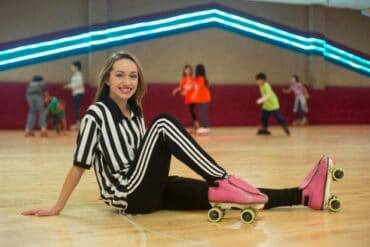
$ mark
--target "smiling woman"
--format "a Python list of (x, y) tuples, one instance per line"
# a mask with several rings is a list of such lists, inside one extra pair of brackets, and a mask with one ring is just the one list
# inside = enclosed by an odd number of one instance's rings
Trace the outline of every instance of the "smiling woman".
[(108, 96), (114, 100), (123, 112), (127, 113), (129, 104), (131, 108), (137, 108), (141, 107), (141, 102), (146, 90), (141, 66), (137, 59), (133, 56), (123, 52), (118, 52), (113, 55), (107, 60), (103, 70), (101, 72), (99, 78), (99, 84), (96, 96), (95, 101), (101, 100)]
[[(258, 190), (238, 177), (229, 174), (198, 144), (175, 118), (167, 114), (160, 114), (146, 132), (141, 106), (141, 101), (145, 92), (145, 85), (141, 66), (135, 57), (125, 52), (118, 52), (108, 58), (100, 75), (100, 83), (97, 93), (96, 102), (89, 107), (82, 120), (81, 127), (78, 134), (73, 166), (68, 175), (56, 204), (50, 208), (40, 208), (23, 211), (24, 215), (46, 216), (59, 214), (78, 183), (85, 169), (94, 167), (101, 197), (105, 203), (117, 209), (124, 214), (148, 213), (163, 209), (189, 210), (194, 209), (209, 209), (209, 221), (220, 221), (224, 210), (232, 207), (242, 209), (241, 218), (243, 222), (250, 223), (254, 220), (257, 209), (304, 204), (314, 209), (322, 210), (327, 208), (339, 211), (340, 201), (336, 198), (330, 198), (330, 175), (335, 165), (329, 157), (323, 157), (300, 187), (279, 190), (265, 189)], [(170, 164), (173, 155), (205, 180), (169, 176)], [(337, 204), (330, 208), (331, 200)], [(215, 204), (219, 206), (210, 209)]]

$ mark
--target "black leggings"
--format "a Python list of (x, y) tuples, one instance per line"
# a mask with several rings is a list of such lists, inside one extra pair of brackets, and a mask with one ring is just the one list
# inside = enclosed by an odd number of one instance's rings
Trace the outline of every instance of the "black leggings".
[(196, 120), (197, 121), (196, 113), (195, 112), (196, 104), (192, 103), (194, 104), (189, 104), (188, 106), (189, 110), (192, 120), (193, 124)]
[[(127, 195), (128, 204), (127, 213), (135, 214), (140, 213), (148, 213), (156, 210), (163, 209), (189, 210), (194, 209), (206, 209), (210, 208), (208, 197), (208, 187), (214, 184), (215, 180), (227, 177), (227, 172), (217, 164), (215, 160), (206, 153), (195, 141), (178, 121), (170, 115), (162, 114), (155, 119), (145, 135), (135, 161), (128, 174), (128, 197)], [(269, 203), (264, 208), (279, 206), (299, 204), (298, 202), (293, 200), (300, 196), (300, 190), (296, 188), (285, 190), (268, 190), (262, 191), (269, 196)], [(205, 180), (200, 180), (173, 176), (169, 176), (170, 163), (172, 154), (174, 156), (203, 178)]]

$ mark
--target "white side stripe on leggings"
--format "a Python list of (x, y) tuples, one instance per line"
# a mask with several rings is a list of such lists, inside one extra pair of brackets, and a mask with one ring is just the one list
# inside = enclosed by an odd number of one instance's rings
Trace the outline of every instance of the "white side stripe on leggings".
[(132, 193), (141, 183), (145, 174), (153, 149), (157, 141), (160, 134), (164, 134), (160, 130), (165, 131), (167, 137), (177, 144), (184, 152), (194, 163), (198, 164), (201, 169), (207, 173), (213, 176), (217, 177), (221, 177), (224, 175), (224, 171), (216, 166), (204, 156), (184, 134), (179, 131), (177, 127), (170, 121), (166, 119), (159, 119), (151, 128), (143, 147), (134, 171), (132, 175), (128, 181), (128, 194)]

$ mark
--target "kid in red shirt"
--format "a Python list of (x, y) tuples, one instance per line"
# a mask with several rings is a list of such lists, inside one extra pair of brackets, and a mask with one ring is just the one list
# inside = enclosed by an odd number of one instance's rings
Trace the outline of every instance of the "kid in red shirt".
[(175, 96), (179, 91), (184, 97), (184, 101), (187, 106), (188, 106), (192, 121), (195, 131), (199, 128), (199, 125), (195, 111), (196, 105), (194, 101), (193, 103), (192, 97), (194, 90), (194, 89), (196, 82), (194, 77), (193, 76), (193, 70), (191, 66), (187, 64), (183, 67), (183, 72), (181, 81), (179, 86), (174, 89), (172, 93)]

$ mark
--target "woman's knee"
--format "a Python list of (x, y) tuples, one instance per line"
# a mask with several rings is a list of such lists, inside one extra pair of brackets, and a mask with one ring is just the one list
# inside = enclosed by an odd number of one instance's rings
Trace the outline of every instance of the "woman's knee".
[(152, 123), (153, 124), (157, 123), (158, 122), (165, 121), (163, 120), (169, 121), (173, 123), (177, 123), (179, 122), (175, 117), (168, 113), (160, 113), (162, 114), (158, 114), (154, 119)]

